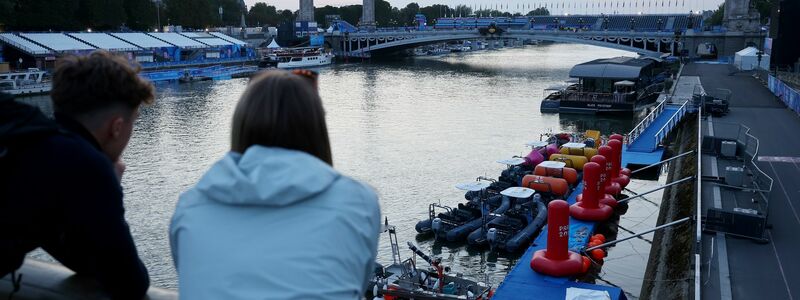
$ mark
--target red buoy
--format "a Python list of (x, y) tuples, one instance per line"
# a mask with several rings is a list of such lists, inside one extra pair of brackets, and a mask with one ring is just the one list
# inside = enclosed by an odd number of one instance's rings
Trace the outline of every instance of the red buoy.
[(626, 175), (626, 176), (630, 177), (632, 172), (630, 169), (626, 168), (622, 168), (620, 171), (620, 174)]
[(609, 136), (610, 141), (611, 140), (619, 140), (620, 142), (624, 142), (624, 136), (620, 134), (613, 134)]
[(569, 236), (569, 206), (567, 202), (563, 200), (552, 200), (548, 206), (548, 222), (547, 229), (548, 233), (547, 248), (535, 252), (529, 266), (535, 271), (547, 275), (560, 277), (580, 274), (583, 268), (583, 264), (581, 256), (574, 252), (568, 250)]
[(621, 188), (618, 183), (611, 181), (612, 175), (613, 164), (610, 158), (613, 158), (613, 149), (606, 145), (598, 148), (599, 155), (600, 155), (606, 158), (605, 170), (605, 176), (606, 180), (604, 183), (605, 194), (617, 195), (621, 192)]
[(596, 163), (601, 166), (600, 179), (600, 198), (599, 202), (607, 205), (614, 208), (618, 205), (617, 201), (612, 195), (608, 193), (606, 188), (611, 179), (608, 176), (608, 170), (610, 167), (607, 160), (605, 156), (601, 155), (595, 155), (589, 160)]
[(570, 215), (575, 218), (580, 220), (599, 221), (607, 220), (613, 212), (612, 208), (605, 204), (599, 203), (601, 196), (601, 188), (600, 181), (601, 166), (594, 162), (590, 162), (584, 165), (583, 178), (584, 181), (582, 197), (581, 201), (576, 203), (570, 207)]
[(612, 149), (613, 158), (611, 159), (612, 163), (612, 173), (611, 180), (618, 183), (621, 188), (625, 188), (630, 181), (629, 177), (624, 175), (620, 175), (621, 166), (621, 162), (622, 142), (617, 140), (612, 140), (607, 143)]

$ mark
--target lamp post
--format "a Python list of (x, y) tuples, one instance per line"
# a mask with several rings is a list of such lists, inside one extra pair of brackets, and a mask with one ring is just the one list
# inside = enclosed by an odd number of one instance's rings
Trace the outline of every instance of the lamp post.
[(159, 30), (161, 29), (160, 16), (160, 12), (161, 0), (156, 0), (155, 2), (157, 10), (157, 30)]
[(223, 7), (221, 6), (219, 6), (218, 11), (220, 18), (221, 25), (224, 26), (223, 19)]

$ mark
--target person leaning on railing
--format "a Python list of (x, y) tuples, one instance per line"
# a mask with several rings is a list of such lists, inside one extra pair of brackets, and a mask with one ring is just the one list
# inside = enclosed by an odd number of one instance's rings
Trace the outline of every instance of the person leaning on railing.
[(15, 101), (9, 97), (0, 100), (0, 229), (0, 278), (12, 273), (14, 283), (26, 280), (14, 273), (22, 264), (26, 254), (40, 247), (65, 266), (81, 275), (95, 278), (113, 299), (141, 299), (149, 287), (148, 273), (138, 255), (127, 223), (124, 218), (123, 196), (120, 180), (125, 168), (120, 158), (131, 136), (134, 122), (139, 114), (139, 106), (154, 101), (153, 85), (139, 77), (126, 59), (103, 51), (98, 51), (82, 57), (70, 56), (59, 60), (54, 75), (51, 95), (56, 121), (47, 118), (36, 108)]

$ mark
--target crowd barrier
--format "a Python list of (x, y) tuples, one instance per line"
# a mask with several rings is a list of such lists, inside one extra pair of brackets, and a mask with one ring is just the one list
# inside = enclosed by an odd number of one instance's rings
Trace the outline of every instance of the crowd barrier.
[(771, 74), (768, 77), (768, 87), (770, 91), (783, 101), (784, 104), (795, 112), (800, 114), (800, 92), (799, 92)]

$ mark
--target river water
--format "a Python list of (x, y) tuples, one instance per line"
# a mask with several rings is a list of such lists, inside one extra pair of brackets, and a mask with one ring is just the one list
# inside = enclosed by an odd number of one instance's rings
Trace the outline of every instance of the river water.
[[(481, 175), (496, 177), (503, 168), (496, 160), (526, 153), (525, 142), (539, 139), (539, 135), (548, 131), (597, 129), (603, 132), (628, 132), (636, 120), (585, 116), (543, 115), (538, 112), (544, 88), (564, 81), (575, 64), (598, 58), (635, 54), (627, 52), (574, 44), (552, 44), (399, 61), (340, 64), (321, 69), (319, 87), (326, 110), (335, 168), (374, 187), (379, 194), (382, 213), (398, 230), (402, 258), (411, 254), (404, 246), (406, 241), (416, 242), (422, 250), (440, 256), (456, 272), (497, 285), (516, 262), (517, 258), (470, 250), (463, 246), (440, 245), (417, 237), (413, 227), (417, 221), (427, 218), (427, 205), (432, 202), (453, 206), (464, 200), (462, 192), (454, 188), (455, 183), (470, 181)], [(187, 84), (158, 84), (156, 104), (143, 109), (124, 157), (128, 167), (122, 181), (125, 192), (126, 215), (138, 248), (156, 286), (176, 288), (176, 278), (168, 242), (168, 225), (179, 194), (189, 188), (228, 149), (231, 116), (236, 103), (247, 84), (246, 78)], [(620, 285), (632, 296), (638, 296), (649, 246), (633, 241), (627, 251), (617, 251), (617, 263), (605, 265), (600, 284)], [(643, 226), (654, 223), (658, 208), (657, 202), (640, 208), (632, 203), (630, 215), (621, 221)], [(391, 254), (387, 236), (382, 236), (379, 248), (379, 262), (391, 262)], [(633, 186), (648, 187), (652, 182), (634, 181)], [(46, 108), (46, 100), (31, 98)]]

